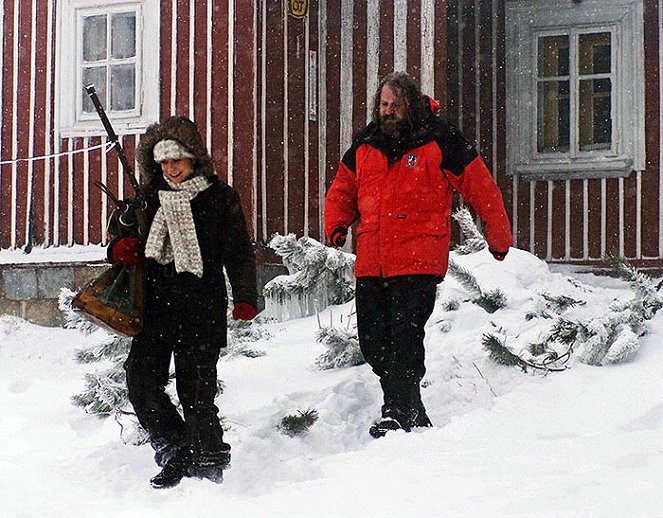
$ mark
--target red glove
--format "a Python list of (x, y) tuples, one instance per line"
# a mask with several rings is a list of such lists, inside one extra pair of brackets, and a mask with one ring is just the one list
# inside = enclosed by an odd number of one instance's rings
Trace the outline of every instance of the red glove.
[(508, 250), (504, 252), (500, 252), (493, 250), (489, 248), (490, 253), (493, 255), (494, 259), (498, 260), (499, 261), (503, 261), (506, 256), (508, 252)]
[(118, 240), (112, 245), (111, 256), (114, 261), (120, 262), (126, 265), (134, 265), (139, 264), (142, 260), (143, 244), (139, 237), (126, 237)]
[(345, 244), (347, 237), (347, 229), (340, 227), (333, 230), (330, 236), (330, 241), (333, 246), (341, 248)]
[(244, 302), (237, 302), (234, 306), (232, 314), (234, 320), (251, 320), (256, 317), (257, 313), (257, 309), (252, 305), (248, 303)]

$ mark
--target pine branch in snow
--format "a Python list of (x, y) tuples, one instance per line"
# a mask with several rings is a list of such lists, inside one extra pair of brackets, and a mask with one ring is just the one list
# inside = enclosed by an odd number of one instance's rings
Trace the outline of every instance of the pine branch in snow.
[(493, 313), (498, 310), (506, 306), (506, 297), (504, 293), (499, 289), (489, 291), (473, 301), (489, 313)]
[(567, 296), (563, 295), (553, 296), (546, 293), (542, 293), (541, 296), (547, 301), (546, 308), (558, 314), (560, 314), (578, 305), (583, 305), (586, 303), (583, 301), (577, 300)]
[(487, 244), (483, 235), (477, 227), (470, 211), (466, 206), (460, 206), (451, 216), (459, 223), (463, 238), (463, 243), (456, 246), (454, 250), (460, 255), (467, 255), (481, 250), (486, 248)]
[(305, 434), (318, 419), (318, 412), (314, 409), (309, 409), (305, 411), (298, 411), (298, 413), (293, 415), (287, 415), (282, 418), (277, 427), (282, 433), (288, 436), (293, 437)]
[(475, 276), (468, 270), (462, 267), (452, 260), (449, 261), (448, 271), (469, 293), (472, 298), (472, 302), (478, 305), (488, 312), (493, 313), (499, 309), (506, 306), (506, 298), (503, 292), (499, 289), (492, 290), (486, 293), (483, 292), (477, 281)]
[(448, 299), (440, 303), (441, 307), (443, 311), (457, 311), (460, 307), (460, 301), (456, 299)]
[(64, 319), (64, 328), (71, 329), (76, 329), (82, 333), (88, 335), (100, 329), (97, 325), (83, 318), (76, 312), (72, 309), (72, 301), (76, 293), (67, 288), (62, 288), (60, 291), (58, 301), (58, 309), (62, 312)]
[(578, 360), (590, 365), (602, 365), (626, 361), (636, 354), (640, 346), (639, 338), (646, 333), (646, 323), (663, 305), (663, 298), (658, 292), (658, 288), (652, 279), (637, 270), (622, 258), (611, 253), (606, 259), (620, 277), (628, 282), (634, 292), (634, 297), (627, 301), (616, 301), (611, 304), (609, 313), (577, 323), (561, 319), (551, 330), (549, 340), (564, 341), (572, 347), (579, 346)]
[(636, 269), (623, 258), (615, 254), (610, 254), (606, 257), (606, 261), (621, 278), (629, 283), (631, 287), (635, 292), (635, 297), (634, 302), (640, 305), (643, 318), (647, 320), (651, 319), (656, 312), (663, 307), (663, 297), (658, 292), (659, 286), (650, 277)]
[(492, 334), (484, 334), (482, 340), (482, 344), (484, 348), (489, 354), (489, 358), (495, 362), (501, 365), (511, 366), (522, 365), (522, 359), (513, 353), (506, 347), (505, 343), (496, 336)]
[(637, 352), (640, 346), (639, 336), (635, 334), (629, 326), (622, 324), (617, 328), (615, 336), (605, 356), (602, 361), (603, 364), (610, 364), (622, 362), (628, 360)]
[(110, 358), (115, 359), (125, 360), (131, 345), (131, 339), (127, 337), (115, 337), (110, 335), (107, 339), (98, 344), (85, 349), (76, 351), (75, 359), (79, 363), (83, 364), (95, 362)]
[(317, 358), (315, 362), (317, 367), (323, 370), (361, 365), (365, 360), (359, 346), (356, 332), (349, 332), (331, 327), (323, 327), (317, 333), (317, 341), (327, 347), (327, 351)]
[(449, 259), (448, 270), (449, 274), (452, 275), (471, 296), (477, 298), (481, 296), (481, 290), (477, 281), (474, 275), (454, 261)]
[(81, 407), (88, 413), (104, 417), (114, 413), (118, 409), (123, 407), (128, 401), (124, 369), (114, 364), (111, 368), (93, 373), (85, 374), (86, 390), (79, 394), (72, 396), (72, 402), (77, 406)]

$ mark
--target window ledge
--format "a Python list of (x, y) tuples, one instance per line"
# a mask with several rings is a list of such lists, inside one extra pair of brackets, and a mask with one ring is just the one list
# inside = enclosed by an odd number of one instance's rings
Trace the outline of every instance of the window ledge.
[(516, 165), (514, 170), (509, 174), (517, 174), (523, 178), (534, 180), (587, 179), (609, 178), (628, 177), (634, 169), (632, 158), (625, 157), (614, 157), (590, 160), (583, 159), (552, 162), (548, 161), (530, 162)]
[[(107, 133), (99, 121), (94, 123), (60, 128), (59, 133), (62, 138), (79, 138), (88, 137), (107, 136)], [(144, 132), (151, 122), (144, 121), (130, 122), (122, 122), (117, 120), (111, 119), (111, 123), (116, 134), (120, 136), (123, 135), (131, 135)]]

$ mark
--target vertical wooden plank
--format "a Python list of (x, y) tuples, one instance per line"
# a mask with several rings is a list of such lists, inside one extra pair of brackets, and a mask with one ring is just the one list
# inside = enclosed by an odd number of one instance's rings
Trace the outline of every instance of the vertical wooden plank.
[(214, 2), (212, 17), (212, 62), (211, 71), (213, 88), (211, 98), (211, 121), (213, 136), (211, 140), (212, 144), (210, 151), (218, 176), (224, 181), (228, 181), (228, 156), (227, 143), (228, 121), (228, 92), (226, 87), (228, 78), (228, 43), (227, 39), (228, 9), (227, 0)]
[(393, 32), (394, 16), (394, 0), (380, 0), (380, 43), (379, 47), (380, 51), (379, 64), (379, 75), (380, 79), (394, 71), (394, 36)]
[(547, 219), (546, 216), (548, 209), (548, 197), (549, 183), (545, 181), (535, 181), (530, 183), (534, 190), (534, 206), (532, 207), (535, 224), (533, 231), (533, 247), (530, 251), (539, 257), (549, 259), (547, 256), (547, 245), (548, 241), (547, 236), (548, 229), (546, 223)]
[(207, 31), (211, 29), (207, 27), (207, 7), (206, 2), (193, 2), (194, 16), (194, 38), (192, 71), (193, 83), (193, 112), (194, 120), (205, 142), (205, 136), (208, 130), (207, 125), (207, 116), (210, 107), (207, 104), (207, 68), (208, 61), (211, 57), (207, 44)]
[(407, 64), (407, 73), (412, 76), (418, 84), (421, 80), (421, 13), (421, 1), (408, 0), (407, 4), (406, 27), (407, 25), (406, 42)]
[(588, 228), (588, 241), (587, 246), (589, 259), (601, 259), (602, 255), (601, 244), (602, 222), (602, 211), (601, 180), (596, 179), (594, 180), (587, 180), (587, 206), (584, 208), (587, 212)]
[(463, 10), (461, 14), (462, 59), (460, 60), (461, 74), (461, 96), (460, 107), (461, 113), (459, 125), (462, 132), (469, 141), (476, 141), (477, 137), (475, 120), (477, 112), (476, 99), (476, 91), (478, 87), (476, 79), (477, 55), (477, 50), (475, 38), (475, 9), (474, 0), (462, 0)]
[(623, 227), (624, 241), (624, 253), (626, 258), (633, 259), (639, 258), (636, 252), (637, 248), (636, 239), (637, 238), (636, 227), (638, 202), (637, 173), (633, 172), (629, 177), (623, 179), (624, 215)]
[(531, 241), (530, 236), (531, 231), (529, 213), (530, 215), (530, 196), (529, 198), (530, 187), (529, 182), (521, 181), (518, 184), (518, 190), (517, 194), (518, 204), (517, 203), (518, 227), (519, 231), (515, 237), (516, 246), (524, 250), (529, 250)]
[[(106, 196), (94, 184), (95, 181), (101, 182), (103, 180), (102, 175), (102, 163), (101, 156), (104, 150), (96, 149), (86, 153), (86, 158), (88, 162), (89, 172), (89, 182), (88, 186), (89, 204), (88, 244), (92, 243), (96, 244), (101, 243), (103, 230), (105, 226), (105, 222), (102, 215), (102, 198)], [(87, 138), (87, 146), (91, 147), (99, 145), (102, 141), (100, 137)]]
[[(333, 180), (340, 160), (340, 126), (339, 122), (340, 112), (340, 72), (341, 28), (340, 11), (332, 2), (327, 8), (327, 26), (326, 65), (325, 73), (326, 77), (326, 106), (327, 112), (326, 125), (326, 144), (327, 166), (325, 177), (326, 191)], [(381, 49), (380, 60), (384, 49)]]
[(661, 69), (660, 51), (661, 39), (658, 6), (656, 1), (646, 0), (644, 4), (645, 100), (645, 137), (646, 171), (642, 178), (646, 185), (642, 190), (641, 209), (641, 250), (644, 257), (660, 257), (663, 251), (659, 249), (659, 236), (663, 231), (661, 227), (663, 215), (659, 211), (661, 191), (663, 187), (660, 182), (660, 172), (662, 165), (660, 161), (661, 139), (660, 127), (661, 105), (660, 91)]
[(605, 239), (606, 247), (605, 252), (610, 253), (615, 253), (619, 254), (619, 246), (620, 222), (619, 207), (620, 195), (618, 181), (611, 178), (611, 180), (605, 180), (606, 190), (606, 195), (602, 203), (604, 203), (606, 208), (606, 218)]
[(567, 230), (565, 213), (567, 209), (566, 196), (566, 186), (564, 181), (549, 182), (552, 189), (552, 203), (548, 213), (552, 215), (552, 219), (550, 223), (552, 230), (550, 247), (551, 253), (551, 259), (555, 261), (561, 261), (565, 259), (566, 252), (565, 247), (565, 239)]
[(308, 201), (309, 205), (308, 216), (308, 235), (320, 241), (324, 241), (320, 231), (321, 221), (321, 210), (325, 192), (320, 192), (319, 157), (319, 125), (320, 121), (319, 100), (319, 91), (318, 84), (321, 72), (320, 68), (318, 47), (319, 43), (318, 26), (319, 2), (312, 2), (309, 8), (309, 22), (308, 26), (309, 44), (309, 49), (316, 52), (315, 66), (317, 73), (314, 85), (314, 91), (308, 91), (312, 101), (318, 108), (315, 120), (310, 120), (307, 115), (308, 133), (308, 151), (309, 155), (308, 164), (308, 183), (310, 195)]
[(431, 95), (439, 102), (443, 112), (447, 116), (446, 112), (448, 103), (448, 83), (449, 65), (447, 53), (448, 45), (448, 31), (447, 0), (436, 0), (434, 3), (434, 22), (433, 26), (434, 40), (433, 49), (434, 55), (433, 59), (434, 65), (434, 90)]
[[(18, 37), (14, 42), (18, 47), (14, 56), (16, 66), (15, 73), (14, 105), (16, 109), (12, 123), (14, 130), (15, 148), (15, 158), (25, 158), (32, 155), (32, 111), (31, 100), (33, 95), (31, 77), (31, 55), (33, 50), (32, 29), (32, 7), (31, 2), (19, 3), (20, 7), (18, 13)], [(27, 212), (32, 204), (33, 162), (22, 162), (17, 165), (14, 186), (14, 193), (17, 206), (15, 222), (16, 236), (16, 247), (22, 247), (27, 244), (26, 233), (29, 215)]]
[(371, 103), (368, 98), (371, 94), (366, 91), (367, 79), (366, 73), (367, 67), (367, 29), (366, 25), (367, 17), (367, 12), (366, 5), (362, 2), (356, 2), (354, 7), (353, 18), (353, 49), (352, 64), (353, 72), (352, 76), (353, 90), (352, 131), (353, 134), (366, 124), (366, 119), (367, 105)]
[(176, 113), (188, 117), (191, 108), (189, 100), (190, 96), (189, 76), (192, 64), (190, 61), (190, 30), (189, 17), (190, 0), (177, 0), (177, 17), (176, 21), (177, 33), (176, 67), (175, 74), (175, 92), (176, 90), (175, 105)]
[(288, 208), (288, 232), (293, 233), (300, 238), (304, 232), (304, 204), (306, 203), (304, 193), (305, 176), (304, 165), (304, 127), (307, 109), (304, 102), (305, 98), (305, 83), (306, 79), (305, 68), (308, 62), (308, 57), (305, 51), (304, 20), (288, 17), (287, 46), (288, 66), (286, 71), (288, 108), (285, 116), (287, 120), (287, 168), (288, 198), (285, 202)]
[(480, 95), (478, 105), (478, 114), (477, 121), (478, 127), (477, 144), (491, 171), (493, 167), (493, 128), (492, 124), (493, 116), (493, 51), (493, 35), (492, 2), (484, 2), (479, 3), (480, 10), (478, 14), (479, 24), (478, 28), (479, 44), (479, 54), (478, 58), (479, 68), (479, 80), (478, 91)]
[(161, 95), (160, 117), (162, 120), (171, 115), (170, 102), (172, 95), (172, 89), (176, 86), (171, 83), (171, 70), (174, 65), (171, 58), (171, 44), (173, 37), (172, 30), (172, 15), (173, 17), (172, 4), (170, 1), (162, 1), (160, 9), (160, 32), (161, 36), (160, 41), (160, 97)]
[[(460, 13), (458, 9), (458, 2), (447, 2), (447, 9), (447, 63), (446, 67), (447, 71), (446, 80), (446, 117), (454, 126), (459, 126), (460, 109), (459, 86), (460, 82), (461, 66), (459, 59), (460, 50), (462, 45), (460, 28), (461, 24)], [(436, 47), (436, 52), (440, 44), (438, 40)]]
[(235, 7), (235, 28), (234, 99), (233, 103), (235, 116), (234, 121), (233, 186), (239, 192), (250, 233), (254, 236), (253, 219), (251, 215), (256, 210), (253, 188), (256, 150), (254, 139), (254, 133), (256, 120), (255, 105), (256, 101), (255, 92), (256, 69), (255, 56), (255, 34), (254, 15), (257, 6), (255, 0), (236, 2)]
[(267, 235), (270, 236), (276, 232), (283, 233), (285, 228), (284, 213), (285, 164), (283, 147), (285, 142), (284, 127), (284, 108), (283, 104), (285, 96), (283, 76), (284, 60), (284, 22), (285, 12), (283, 2), (267, 2), (267, 39), (265, 43), (267, 88), (265, 101), (266, 111), (264, 115), (265, 119), (265, 146), (266, 194)]
[(570, 181), (570, 218), (571, 226), (569, 230), (569, 259), (582, 260), (584, 256), (584, 214), (587, 209), (584, 204), (584, 182), (581, 180)]

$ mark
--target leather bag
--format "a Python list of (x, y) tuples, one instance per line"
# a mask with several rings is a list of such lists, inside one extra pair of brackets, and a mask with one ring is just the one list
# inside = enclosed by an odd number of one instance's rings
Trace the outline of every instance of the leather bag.
[(110, 268), (82, 288), (75, 296), (72, 301), (72, 308), (84, 318), (115, 334), (132, 337), (138, 334), (142, 330), (144, 305), (143, 264), (127, 266), (120, 263), (114, 263)]

